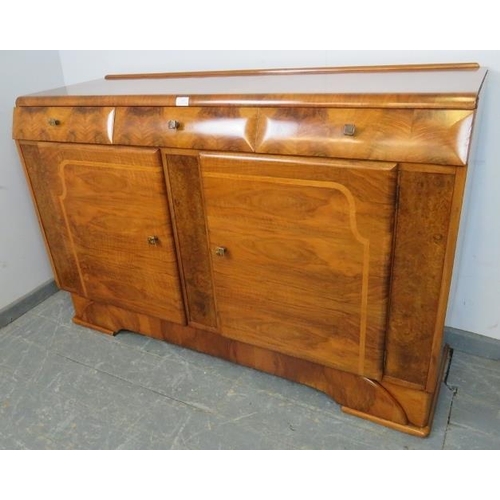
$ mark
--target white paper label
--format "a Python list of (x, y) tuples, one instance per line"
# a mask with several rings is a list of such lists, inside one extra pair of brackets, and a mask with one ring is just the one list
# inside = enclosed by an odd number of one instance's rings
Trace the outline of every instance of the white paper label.
[(189, 97), (185, 96), (180, 96), (176, 97), (176, 106), (189, 106)]

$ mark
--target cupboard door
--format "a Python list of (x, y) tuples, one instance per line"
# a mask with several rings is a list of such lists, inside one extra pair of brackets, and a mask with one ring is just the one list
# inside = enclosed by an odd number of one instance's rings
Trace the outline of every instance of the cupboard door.
[(397, 180), (397, 165), (390, 163), (359, 162), (236, 155), (200, 154), (200, 161), (219, 328), (225, 336), (325, 365), (377, 379), (381, 379), (388, 298)]
[(91, 299), (184, 324), (185, 318), (160, 153), (154, 149), (125, 148), (37, 143), (21, 143), (21, 149), (59, 285), (65, 289)]

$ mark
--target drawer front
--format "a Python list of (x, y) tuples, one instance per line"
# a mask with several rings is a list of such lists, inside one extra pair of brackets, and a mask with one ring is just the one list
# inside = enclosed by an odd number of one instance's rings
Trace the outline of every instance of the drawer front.
[(223, 150), (248, 152), (253, 151), (252, 141), (255, 136), (257, 116), (257, 110), (252, 108), (216, 108), (212, 107), (198, 108), (156, 107), (127, 107), (117, 108), (114, 140), (116, 144), (216, 150)]
[(28, 140), (58, 142), (101, 144), (112, 144), (114, 117), (114, 107), (17, 107), (14, 111), (14, 117), (13, 138), (19, 140)]
[(262, 153), (316, 156), (402, 162), (429, 163), (448, 165), (464, 165), (467, 161), (474, 111), (470, 110), (386, 109), (322, 109), (318, 108), (272, 109), (261, 109), (256, 144), (256, 151)]

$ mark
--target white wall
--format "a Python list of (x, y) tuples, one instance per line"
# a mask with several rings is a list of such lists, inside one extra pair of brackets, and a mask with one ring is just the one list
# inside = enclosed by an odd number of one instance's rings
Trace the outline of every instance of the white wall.
[[(447, 316), (447, 325), (500, 339), (500, 225), (497, 220), (500, 213), (499, 179), (500, 173), (497, 164), (500, 160), (500, 121), (497, 116), (500, 105), (500, 51), (268, 51), (59, 51), (65, 83), (69, 84), (99, 78), (109, 73), (245, 68), (406, 63), (476, 61), (490, 69), (481, 105), (483, 110), (477, 129), (479, 138), (475, 160), (469, 180), (451, 296)], [(43, 81), (47, 76), (45, 72), (38, 72), (36, 84), (30, 89), (39, 90), (60, 84)], [(26, 216), (26, 222), (33, 231), (33, 219)], [(23, 265), (17, 265), (14, 269), (24, 272)], [(27, 196), (18, 186), (17, 192)], [(0, 278), (2, 273), (0, 262)]]
[(63, 85), (63, 76), (58, 51), (0, 51), (0, 309), (14, 302), (53, 277), (36, 217), (12, 135), (12, 111), (15, 105), (15, 99), (22, 94), (32, 93), (45, 88), (57, 87)]

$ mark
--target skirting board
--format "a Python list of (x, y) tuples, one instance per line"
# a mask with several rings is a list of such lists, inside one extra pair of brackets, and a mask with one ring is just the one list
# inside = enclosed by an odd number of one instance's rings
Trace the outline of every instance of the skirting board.
[(58, 291), (58, 288), (54, 280), (49, 280), (16, 301), (0, 310), (0, 328), (4, 327), (15, 320)]
[(445, 342), (453, 349), (477, 356), (495, 360), (500, 360), (500, 340), (482, 335), (454, 328), (450, 327), (445, 327)]
[[(500, 340), (450, 327), (445, 327), (445, 341), (451, 348), (474, 355), (490, 359), (500, 360)], [(4, 327), (15, 320), (58, 291), (58, 287), (53, 280), (49, 280), (13, 303), (0, 310), (0, 328)]]

